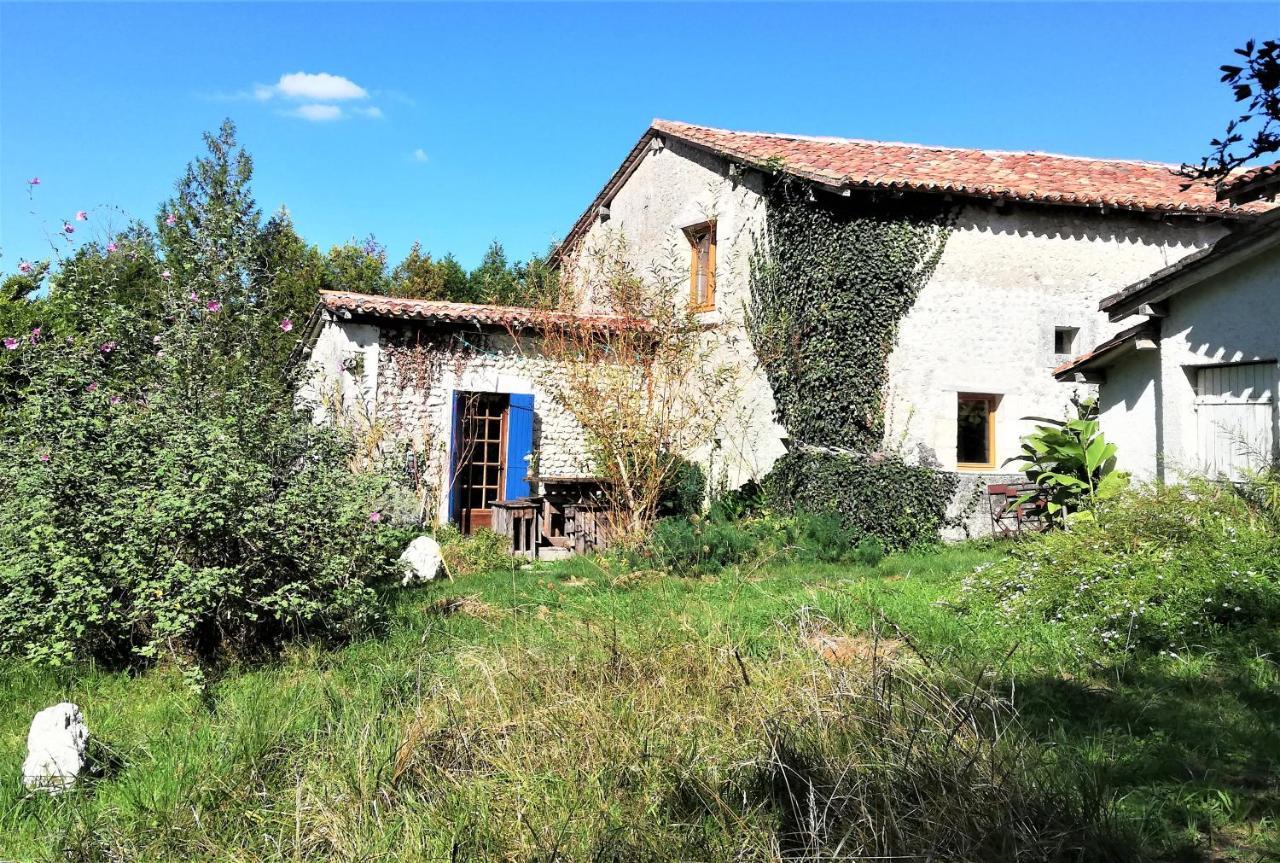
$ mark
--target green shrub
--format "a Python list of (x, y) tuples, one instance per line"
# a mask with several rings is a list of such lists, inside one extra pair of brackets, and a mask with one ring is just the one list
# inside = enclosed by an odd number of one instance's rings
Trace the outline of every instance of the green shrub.
[(878, 538), (869, 536), (861, 538), (851, 557), (853, 561), (861, 565), (871, 567), (877, 566), (885, 557), (885, 552), (883, 544)]
[(870, 536), (880, 540), (885, 550), (894, 551), (937, 541), (955, 486), (955, 478), (925, 467), (909, 465), (893, 454), (867, 456), (808, 450), (795, 450), (780, 458), (764, 481), (769, 504), (781, 512), (836, 512), (853, 536)]
[(707, 517), (674, 518), (657, 521), (648, 539), (633, 556), (634, 564), (680, 574), (713, 574), (722, 570), (775, 556), (789, 560), (828, 563), (850, 562), (874, 567), (884, 558), (883, 544), (874, 537), (857, 537), (836, 513), (798, 513), (792, 516), (763, 515), (747, 518), (729, 519), (713, 514)]
[(707, 489), (707, 481), (705, 472), (699, 464), (677, 456), (673, 458), (674, 466), (663, 488), (657, 507), (657, 516), (662, 517), (673, 517), (695, 515), (701, 512), (705, 501)]
[(771, 529), (767, 523), (759, 520), (729, 521), (692, 516), (688, 518), (666, 518), (656, 522), (647, 540), (632, 557), (636, 565), (681, 574), (711, 574), (760, 556), (769, 548)]
[(86, 357), (84, 348), (51, 342), (23, 367), (31, 377), (12, 415), (0, 430), (0, 531), (0, 652), (59, 663), (82, 656), (124, 661), (172, 652), (208, 656), (224, 651), (252, 652), (299, 633), (350, 633), (375, 617), (371, 581), (390, 573), (385, 551), (378, 546), (377, 501), (386, 484), (376, 475), (353, 475), (345, 464), (351, 449), (340, 436), (246, 391), (250, 384), (216, 393), (216, 409), (196, 410), (164, 368), (157, 369), (148, 393), (110, 391), (100, 355)]
[[(1022, 438), (1022, 453), (1005, 461), (1005, 465), (1018, 460), (1019, 466), (1045, 497), (1045, 515), (1051, 523), (1061, 524), (1068, 518), (1078, 521), (1093, 518), (1090, 506), (1118, 495), (1128, 485), (1128, 475), (1115, 471), (1116, 444), (1107, 442), (1100, 428), (1095, 399), (1072, 398), (1077, 416), (1062, 420), (1028, 417), (1039, 421), (1034, 431)], [(1032, 500), (1037, 492), (1030, 492), (1019, 498), (1023, 502)]]
[(764, 490), (760, 483), (753, 479), (738, 488), (725, 491), (717, 495), (711, 502), (708, 511), (709, 517), (731, 520), (760, 516), (766, 511), (766, 499)]
[(1232, 634), (1273, 640), (1275, 626), (1280, 623), (1280, 543), (1266, 518), (1232, 489), (1201, 482), (1190, 486), (1136, 491), (1098, 505), (1096, 522), (1084, 522), (1070, 530), (1048, 533), (1014, 546), (1006, 559), (975, 572), (962, 587), (962, 604), (971, 609), (996, 609), (1005, 621), (1040, 620), (1055, 626), (1083, 653), (1154, 652), (1205, 643)]
[(441, 546), (441, 553), (450, 576), (456, 578), (500, 570), (510, 570), (513, 561), (510, 551), (510, 540), (488, 529), (477, 530), (469, 535), (462, 534), (456, 527), (449, 525), (436, 530), (436, 538)]
[(845, 525), (844, 521), (838, 514), (831, 512), (813, 514), (801, 512), (779, 522), (785, 532), (784, 543), (790, 558), (832, 563), (851, 559), (858, 542), (858, 537)]
[[(31, 332), (6, 335), (6, 373), (0, 376), (0, 641), (0, 653), (56, 664), (86, 657), (134, 665), (164, 656), (203, 660), (270, 650), (292, 635), (347, 637), (378, 619), (372, 583), (393, 573), (391, 544), (381, 537), (390, 500), (387, 480), (374, 468), (353, 472), (356, 450), (349, 437), (297, 411), (281, 362), (294, 342), (288, 273), (263, 267), (256, 209), (247, 188), (252, 162), (236, 145), (230, 124), (207, 139), (209, 155), (192, 163), (157, 223), (157, 235), (140, 228), (104, 247), (88, 244), (58, 266)], [(76, 313), (42, 317), (54, 308)]]

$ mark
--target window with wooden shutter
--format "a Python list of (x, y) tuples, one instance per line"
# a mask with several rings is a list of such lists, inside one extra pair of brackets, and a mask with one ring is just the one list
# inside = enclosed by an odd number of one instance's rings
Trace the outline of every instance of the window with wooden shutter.
[(715, 309), (716, 230), (715, 222), (707, 222), (685, 229), (685, 233), (690, 243), (691, 249), (690, 302), (693, 309), (699, 311), (707, 311)]

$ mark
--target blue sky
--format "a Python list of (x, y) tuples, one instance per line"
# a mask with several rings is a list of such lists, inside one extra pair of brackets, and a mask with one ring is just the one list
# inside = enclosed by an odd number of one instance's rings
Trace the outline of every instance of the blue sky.
[[(1235, 108), (1215, 69), (1247, 38), (1278, 35), (1280, 6), (1269, 4), (1101, 4), (541, 5), (343, 4), (0, 4), (0, 269), (48, 253), (43, 231), (82, 209), (91, 212), (77, 239), (136, 215), (150, 220), (190, 158), (200, 151), (200, 134), (230, 116), (256, 161), (255, 192), (265, 212), (287, 204), (303, 237), (323, 247), (374, 232), (397, 261), (416, 238), (436, 254), (451, 250), (468, 267), (498, 238), (514, 258), (540, 251), (564, 234), (654, 116), (732, 128), (1177, 161), (1197, 159)], [(40, 176), (33, 218), (25, 180)]]

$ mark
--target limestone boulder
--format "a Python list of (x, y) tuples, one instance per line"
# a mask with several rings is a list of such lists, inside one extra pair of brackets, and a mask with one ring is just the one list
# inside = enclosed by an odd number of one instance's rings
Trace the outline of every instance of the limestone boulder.
[(35, 715), (28, 736), (28, 753), (23, 766), (23, 781), (27, 788), (57, 793), (71, 787), (87, 766), (87, 751), (89, 730), (77, 705), (65, 702), (44, 709)]
[(443, 571), (443, 559), (440, 545), (433, 537), (423, 535), (416, 538), (411, 542), (399, 558), (405, 573), (402, 583), (406, 585), (437, 579)]

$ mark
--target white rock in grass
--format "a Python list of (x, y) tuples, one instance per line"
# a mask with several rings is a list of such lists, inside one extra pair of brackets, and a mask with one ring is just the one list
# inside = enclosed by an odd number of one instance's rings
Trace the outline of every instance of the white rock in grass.
[(44, 709), (35, 715), (28, 736), (28, 754), (23, 766), (23, 781), (25, 786), (32, 789), (58, 793), (72, 786), (86, 766), (86, 753), (89, 734), (88, 728), (77, 705), (65, 702)]
[(440, 544), (430, 536), (420, 536), (413, 540), (399, 558), (406, 571), (402, 584), (407, 585), (412, 583), (433, 580), (439, 576), (444, 566)]

